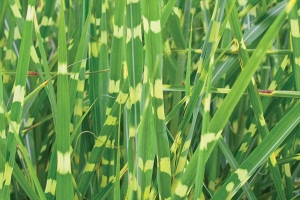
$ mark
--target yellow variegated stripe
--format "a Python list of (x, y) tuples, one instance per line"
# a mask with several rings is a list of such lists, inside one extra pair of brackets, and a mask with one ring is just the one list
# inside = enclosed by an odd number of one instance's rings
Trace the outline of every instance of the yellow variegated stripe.
[[(186, 154), (187, 156), (189, 148), (190, 147), (191, 139), (187, 139), (184, 145), (183, 146), (183, 150), (182, 148), (181, 152), (178, 162), (175, 174), (175, 177), (178, 178), (180, 178), (180, 177), (182, 173), (182, 172), (186, 166), (187, 162)], [(172, 188), (176, 188), (175, 184), (173, 187), (172, 185)], [(179, 183), (179, 180), (177, 179), (178, 181)]]
[(102, 187), (105, 187), (108, 182), (112, 182), (115, 178), (115, 176), (111, 175), (113, 176), (102, 176), (103, 178), (101, 184)]
[(221, 23), (220, 25), (220, 23), (216, 21), (212, 21), (212, 26), (209, 38), (209, 40), (207, 41), (212, 42), (216, 42), (216, 41), (218, 37), (218, 31), (220, 28)]
[(120, 104), (124, 104), (126, 101), (128, 97), (128, 93), (123, 93), (121, 90), (116, 100), (116, 102), (118, 102)]
[(162, 90), (163, 92), (162, 81), (161, 79), (157, 79), (156, 81), (155, 79), (154, 88), (154, 97), (159, 99), (163, 99), (163, 94)]
[(245, 142), (241, 144), (239, 151), (242, 151), (240, 152), (245, 153), (248, 149), (248, 144), (249, 143)]
[(48, 179), (46, 183), (45, 193), (49, 193), (53, 195), (53, 196), (55, 195), (56, 187), (56, 180), (54, 179)]
[(114, 37), (118, 38), (122, 38), (123, 36), (124, 29), (123, 26), (117, 27), (119, 26), (114, 25)]
[(155, 20), (157, 21), (150, 21), (150, 29), (153, 33), (157, 33), (156, 34), (161, 32), (161, 29), (160, 20)]
[(274, 153), (270, 156), (270, 160), (273, 167), (275, 167), (277, 163), (275, 154)]
[(186, 196), (184, 195), (186, 195), (188, 190), (188, 186), (184, 185), (180, 182), (175, 191), (175, 194), (180, 197), (182, 198)]
[(54, 25), (54, 22), (52, 17), (44, 16), (42, 17), (41, 26), (49, 26)]
[(6, 132), (3, 128), (1, 131), (0, 129), (0, 136), (2, 139), (6, 139)]
[(102, 3), (102, 13), (106, 13), (106, 11), (108, 8), (108, 0), (103, 0)]
[(165, 117), (164, 106), (162, 105), (158, 107), (156, 111), (157, 115), (157, 118), (160, 120), (165, 120)]
[(160, 171), (165, 173), (171, 176), (171, 172), (170, 159), (169, 157), (163, 157), (165, 158), (161, 158), (159, 162), (160, 170)]
[(129, 88), (130, 100), (131, 103), (134, 104), (139, 101), (140, 101), (141, 98), (142, 86), (140, 82), (135, 88), (131, 87)]
[(143, 161), (143, 158), (139, 157), (138, 158), (138, 167), (142, 170), (140, 171), (145, 172), (149, 170), (153, 169), (154, 161), (155, 160), (146, 160), (146, 162)]
[[(95, 17), (94, 13), (93, 15), (92, 13), (90, 20), (91, 24), (96, 25), (94, 26), (99, 26), (101, 21), (101, 18)], [(96, 33), (98, 33), (97, 31)], [(104, 8), (105, 10), (105, 7)]]
[(105, 125), (113, 126), (116, 125), (117, 119), (118, 118), (111, 115), (108, 115), (106, 122), (105, 120)]
[(179, 19), (181, 15), (181, 9), (180, 9), (177, 7), (173, 7), (173, 10), (174, 14), (178, 16)]
[(238, 0), (239, 5), (241, 6), (245, 6), (247, 4), (247, 0)]
[(120, 80), (114, 81), (116, 80), (109, 80), (109, 87), (108, 92), (111, 93), (118, 93), (120, 88)]
[(127, 34), (126, 43), (129, 43), (132, 39), (139, 38), (137, 39), (142, 40), (142, 37), (141, 24), (138, 24), (137, 26), (132, 29), (134, 30), (132, 30), (128, 28), (127, 29)]
[(92, 54), (94, 57), (98, 57), (99, 51), (99, 44), (96, 42), (90, 42), (89, 45), (89, 50)]
[(10, 49), (8, 49), (5, 51), (5, 55), (4, 60), (11, 61), (13, 64), (15, 62), (17, 57), (16, 56), (14, 52)]
[(234, 187), (234, 183), (232, 182), (231, 182), (227, 184), (226, 189), (229, 193), (230, 192), (232, 191)]
[(32, 62), (39, 63), (40, 62), (38, 56), (34, 47), (35, 46), (31, 46), (30, 52), (32, 60), (34, 61)]
[(134, 3), (138, 3), (140, 1), (138, 0), (127, 0), (127, 4)]
[(30, 5), (28, 5), (26, 19), (26, 21), (32, 21), (34, 16), (35, 16), (35, 7)]
[(68, 71), (67, 70), (67, 64), (65, 63), (59, 63), (58, 66), (58, 74), (65, 75), (67, 75)]
[(11, 184), (11, 176), (13, 168), (7, 161), (5, 164), (5, 171), (4, 175), (5, 185), (8, 186)]
[(143, 28), (146, 34), (147, 33), (149, 32), (149, 24), (148, 20), (144, 15), (143, 18)]
[(14, 93), (13, 102), (17, 102), (21, 104), (21, 106), (23, 106), (24, 100), (25, 91), (25, 87), (20, 85), (16, 85), (14, 91)]
[(71, 167), (70, 158), (70, 154), (69, 152), (63, 153), (59, 151), (57, 153), (57, 157), (58, 161), (57, 163), (58, 167), (57, 169), (58, 173), (63, 174), (71, 173)]
[(20, 124), (19, 124), (16, 122), (15, 121), (11, 121), (9, 127), (9, 132), (12, 133), (18, 134), (19, 132)]
[(220, 130), (217, 134), (213, 133), (208, 133), (201, 136), (200, 149), (201, 150), (205, 150), (207, 149), (207, 145), (212, 142), (218, 140), (221, 134), (221, 132)]
[(211, 93), (210, 94), (209, 92), (208, 97), (207, 96), (204, 100), (204, 110), (205, 112), (209, 112), (210, 111), (210, 107)]
[(234, 174), (237, 174), (238, 178), (242, 184), (249, 178), (248, 175), (248, 171), (245, 169), (240, 169), (240, 168), (234, 172), (236, 173)]
[(20, 13), (19, 9), (16, 3), (15, 2), (12, 6), (11, 4), (11, 8), (13, 12), (15, 17), (18, 18), (22, 18), (21, 14)]
[(176, 150), (181, 143), (182, 139), (181, 135), (182, 133), (181, 129), (176, 135), (175, 139), (170, 149), (171, 151), (171, 153), (175, 153)]
[(2, 170), (0, 173), (0, 188), (2, 191), (4, 181), (5, 181), (4, 177), (4, 173)]
[(293, 20), (290, 21), (291, 29), (291, 33), (293, 37), (298, 37), (296, 38), (300, 37), (299, 24), (298, 20), (291, 19)]
[(107, 139), (108, 139), (106, 135), (102, 136), (98, 136), (95, 144), (96, 147), (100, 147), (104, 144), (106, 143)]

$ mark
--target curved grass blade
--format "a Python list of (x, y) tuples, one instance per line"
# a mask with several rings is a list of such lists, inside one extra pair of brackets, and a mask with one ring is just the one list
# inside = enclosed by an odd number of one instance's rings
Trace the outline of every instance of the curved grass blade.
[[(210, 118), (210, 109), (211, 99), (212, 75), (213, 67), (214, 55), (211, 55), (209, 61), (207, 61), (208, 69), (208, 74), (206, 84), (207, 85), (204, 100), (204, 109), (202, 125), (201, 137), (200, 142), (200, 147), (202, 144), (202, 142), (205, 142), (205, 139), (209, 134), (208, 130)], [(200, 149), (199, 153), (198, 158), (195, 187), (195, 194), (194, 198), (195, 200), (201, 198), (202, 194), (202, 190), (204, 177), (205, 165), (203, 161), (205, 151), (204, 151)], [(213, 15), (212, 27), (214, 26), (214, 24), (220, 24), (221, 20), (223, 17), (223, 13), (225, 9), (225, 5), (231, 5), (225, 1), (221, 2), (216, 3)], [(217, 47), (217, 43), (212, 43), (214, 42), (212, 41), (218, 41), (219, 39), (219, 35), (218, 30), (215, 30), (212, 28), (211, 33), (210, 38), (208, 42), (213, 44), (212, 45), (212, 52), (214, 52)], [(231, 13), (229, 9), (227, 13)]]
[[(39, 197), (34, 190), (35, 189), (31, 186), (30, 185), (28, 181), (25, 177), (23, 173), (19, 167), (18, 166), (16, 162), (13, 169), (13, 173), (12, 171), (14, 177), (18, 182), (30, 199), (37, 200), (41, 199)], [(1, 152), (0, 156), (0, 160), (3, 160), (3, 162), (5, 161), (5, 157), (4, 152), (5, 154), (6, 144), (5, 145), (4, 141), (0, 140), (0, 148)]]
[(227, 198), (232, 198), (239, 188), (255, 173), (256, 169), (262, 165), (266, 160), (279, 146), (292, 131), (300, 122), (300, 117), (298, 113), (300, 107), (300, 103), (296, 104), (278, 123), (262, 141), (249, 156), (240, 166), (235, 172), (222, 186), (219, 190), (213, 197), (212, 199), (218, 199), (226, 197)]
[[(258, 129), (263, 138), (264, 137), (268, 134), (269, 134), (269, 130), (267, 126), (267, 124), (263, 115), (263, 108), (262, 103), (256, 88), (254, 79), (253, 77), (248, 87), (248, 91), (253, 108)], [(245, 63), (249, 62), (248, 61), (249, 56), (246, 50), (246, 47), (243, 41), (242, 32), (241, 28), (240, 27), (238, 19), (238, 15), (236, 11), (233, 11), (231, 16), (232, 16), (230, 21), (232, 28), (232, 29), (237, 40), (238, 51), (239, 61), (242, 68), (243, 68)], [(273, 164), (276, 162), (274, 153), (271, 155), (269, 162), (269, 166), (270, 170), (273, 175), (274, 181), (277, 191), (281, 198), (282, 199), (286, 199), (284, 190), (283, 189), (283, 185), (279, 183), (281, 183), (280, 175), (278, 165)], [(230, 8), (230, 4), (231, 0), (228, 0), (228, 9)], [(250, 197), (249, 193), (246, 194)]]
[(102, 155), (108, 140), (111, 136), (113, 128), (116, 126), (119, 116), (119, 107), (125, 105), (123, 104), (127, 101), (129, 90), (129, 85), (126, 75), (124, 78), (124, 83), (122, 86), (121, 90), (114, 103), (102, 128), (100, 133), (95, 142), (95, 144), (91, 152), (82, 174), (82, 176), (78, 184), (78, 191), (80, 192), (79, 196), (75, 195), (74, 199), (81, 199), (82, 197), (85, 193), (89, 185), (89, 183), (91, 179), (97, 164)]
[[(288, 14), (296, 1), (293, 1), (287, 5), (285, 12), (281, 13), (277, 19), (274, 22), (266, 33), (253, 54), (250, 58), (245, 67), (238, 78), (233, 86), (231, 92), (227, 96), (222, 104), (213, 117), (210, 124), (208, 128), (208, 133), (206, 137), (201, 141), (201, 145), (197, 149), (193, 157), (198, 155), (198, 151), (205, 151), (205, 162), (212, 151), (217, 141), (221, 135), (222, 131), (228, 120), (235, 106), (242, 95), (257, 68), (264, 56), (274, 35), (279, 29), (285, 20), (286, 14)], [(172, 199), (176, 199), (185, 196), (194, 180), (188, 178), (187, 176), (191, 177), (190, 170), (193, 170), (196, 165), (196, 159), (192, 159), (187, 168), (185, 173), (182, 178), (172, 198)]]
[[(35, 15), (35, 10), (34, 6), (35, 2), (34, 0), (28, 2), (26, 20), (24, 25), (23, 38), (21, 42), (19, 59), (18, 62), (16, 78), (15, 82), (14, 87), (15, 88), (13, 101), (11, 109), (11, 114), (9, 126), (9, 130), (7, 144), (5, 169), (4, 174), (5, 174), (4, 178), (5, 182), (1, 198), (5, 199), (9, 198), (9, 190), (11, 182), (11, 177), (13, 169), (15, 157), (17, 141), (18, 140), (20, 147), (21, 145), (19, 136), (19, 132), (24, 101), (25, 91), (25, 84), (27, 76), (27, 72), (29, 67), (30, 55), (30, 50), (32, 34), (33, 23), (33, 19)], [(35, 185), (41, 199), (44, 199), (44, 195), (41, 188), (40, 184), (32, 173), (34, 171), (31, 171), (32, 178), (35, 179)], [(29, 162), (29, 159), (25, 161)], [(26, 163), (29, 165), (31, 163)]]
[[(200, 104), (202, 98), (201, 94), (203, 93), (204, 89), (204, 85), (206, 84), (209, 66), (210, 59), (214, 56), (219, 40), (220, 42), (221, 34), (225, 28), (225, 22), (221, 23), (223, 19), (223, 15), (225, 7), (226, 1), (218, 1), (215, 6), (213, 16), (210, 24), (208, 30), (209, 37), (207, 37), (203, 45), (204, 51), (201, 55), (195, 78), (195, 84), (192, 91), (189, 103), (187, 106), (183, 120), (178, 128), (178, 133), (173, 144), (171, 148), (171, 152), (173, 157), (178, 164), (176, 171), (181, 172), (175, 175), (176, 183), (182, 180), (181, 173), (185, 167), (186, 163), (185, 164), (187, 154), (183, 153), (188, 149), (190, 141), (187, 139), (187, 135), (184, 133), (188, 133), (188, 122), (192, 114), (197, 114), (200, 108), (199, 104)], [(185, 197), (187, 195), (186, 190), (182, 190), (176, 189), (172, 197), (173, 198)], [(176, 151), (180, 152), (178, 158), (173, 156), (176, 155)], [(179, 185), (174, 185), (176, 188), (180, 187), (180, 182)], [(228, 17), (224, 20), (227, 21)], [(180, 162), (183, 161), (183, 163)]]

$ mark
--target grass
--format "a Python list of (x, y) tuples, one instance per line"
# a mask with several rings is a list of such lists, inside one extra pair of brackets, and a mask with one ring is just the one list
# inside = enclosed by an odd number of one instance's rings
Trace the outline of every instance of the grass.
[(296, 0), (282, 1), (277, 0), (219, 1), (166, 1), (112, 1), (102, 0), (80, 1), (24, 1), (6, 0), (0, 2), (0, 103), (0, 199), (205, 199), (299, 199), (299, 150), (300, 95), (299, 40), (300, 36), (298, 8), (300, 4)]

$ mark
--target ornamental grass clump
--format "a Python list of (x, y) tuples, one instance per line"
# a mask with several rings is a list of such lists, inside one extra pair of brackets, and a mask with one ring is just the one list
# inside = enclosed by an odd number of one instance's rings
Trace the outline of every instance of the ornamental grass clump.
[(0, 2), (0, 154), (0, 199), (30, 199), (34, 200), (69, 199), (237, 199), (295, 199), (299, 198), (300, 88), (300, 37), (298, 8), (300, 4), (295, 0), (282, 1), (278, 0), (260, 1), (254, 0), (178, 1), (174, 0), (152, 1), (141, 0), (39, 1), (31, 0), (25, 1), (5, 0)]

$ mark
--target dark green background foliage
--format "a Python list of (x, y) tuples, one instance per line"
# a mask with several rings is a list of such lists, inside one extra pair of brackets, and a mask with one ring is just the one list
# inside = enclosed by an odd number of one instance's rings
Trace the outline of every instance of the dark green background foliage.
[(82, 0), (37, 1), (33, 0), (2, 0), (0, 7), (0, 199), (59, 199), (242, 199), (299, 199), (300, 103), (300, 57), (299, 2), (294, 0)]

